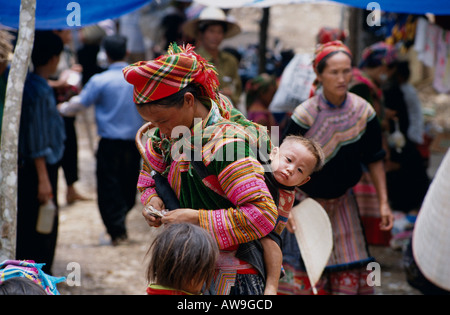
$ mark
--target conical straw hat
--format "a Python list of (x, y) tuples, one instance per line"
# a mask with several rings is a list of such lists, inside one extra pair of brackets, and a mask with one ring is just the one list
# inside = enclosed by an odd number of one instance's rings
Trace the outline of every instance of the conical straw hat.
[(206, 22), (224, 22), (227, 26), (227, 30), (225, 34), (225, 38), (229, 38), (234, 36), (240, 33), (241, 29), (238, 24), (231, 19), (227, 17), (225, 13), (222, 9), (212, 6), (208, 7), (205, 7), (200, 14), (199, 17), (186, 22), (183, 26), (183, 30), (186, 34), (192, 38), (196, 38), (198, 34), (199, 23)]
[(321, 276), (324, 269), (327, 264), (333, 248), (333, 236), (332, 227), (327, 213), (319, 203), (310, 198), (307, 198), (299, 204), (291, 209), (296, 226), (295, 234), (307, 272), (314, 294), (318, 294), (315, 286)]
[(416, 262), (425, 277), (434, 284), (446, 290), (450, 291), (450, 265), (449, 261), (450, 255), (450, 150), (448, 150), (430, 186), (418, 215), (413, 232), (412, 244), (413, 254)]

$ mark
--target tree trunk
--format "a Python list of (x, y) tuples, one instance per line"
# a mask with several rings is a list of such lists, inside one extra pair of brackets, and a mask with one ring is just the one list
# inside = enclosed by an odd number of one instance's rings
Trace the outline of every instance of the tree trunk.
[(21, 0), (18, 37), (16, 46), (8, 78), (1, 136), (0, 173), (1, 182), (0, 185), (0, 262), (7, 259), (15, 259), (16, 239), (17, 207), (17, 178), (18, 136), (19, 132), (22, 100), (23, 90), (34, 40), (36, 0)]

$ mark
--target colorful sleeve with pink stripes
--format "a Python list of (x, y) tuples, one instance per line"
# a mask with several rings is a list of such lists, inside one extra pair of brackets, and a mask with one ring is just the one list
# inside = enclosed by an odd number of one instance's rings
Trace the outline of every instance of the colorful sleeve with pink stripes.
[(266, 184), (264, 180), (264, 170), (260, 163), (255, 159), (251, 157), (245, 157), (225, 165), (227, 166), (218, 173), (218, 180), (226, 196), (236, 207), (232, 208), (215, 210), (199, 210), (199, 217), (200, 225), (211, 233), (215, 238), (220, 248), (224, 249), (234, 245), (251, 241), (263, 237), (273, 230), (277, 216), (277, 210)]
[(144, 160), (143, 167), (140, 172), (137, 185), (137, 189), (141, 194), (140, 199), (142, 204), (145, 205), (149, 202), (151, 198), (157, 196), (155, 188), (155, 182), (151, 175), (151, 171), (154, 170), (161, 173), (166, 169), (167, 165), (164, 161), (163, 156), (153, 148), (151, 141), (146, 142), (145, 150), (146, 160)]

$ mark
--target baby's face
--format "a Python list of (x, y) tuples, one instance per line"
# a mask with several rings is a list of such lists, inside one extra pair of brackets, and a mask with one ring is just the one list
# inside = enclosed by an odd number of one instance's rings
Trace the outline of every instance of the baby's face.
[(310, 175), (313, 171), (316, 163), (316, 159), (312, 153), (301, 143), (294, 141), (287, 141), (279, 147), (274, 148), (271, 154), (271, 166), (274, 177), (278, 182), (286, 186), (299, 186), (309, 181)]

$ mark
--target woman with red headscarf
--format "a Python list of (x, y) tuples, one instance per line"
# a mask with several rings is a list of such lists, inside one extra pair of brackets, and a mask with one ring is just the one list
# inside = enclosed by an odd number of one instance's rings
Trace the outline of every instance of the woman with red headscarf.
[(159, 194), (151, 171), (164, 174), (180, 203), (180, 208), (168, 212), (161, 217), (155, 218), (144, 210), (143, 215), (150, 226), (183, 222), (199, 225), (210, 233), (219, 246), (220, 253), (210, 294), (263, 294), (265, 285), (262, 273), (251, 264), (248, 257), (236, 256), (239, 245), (264, 237), (274, 229), (277, 216), (277, 209), (264, 179), (264, 169), (257, 157), (258, 144), (266, 144), (270, 153), (270, 143), (249, 128), (244, 128), (243, 124), (252, 125), (241, 113), (231, 106), (230, 101), (218, 92), (219, 81), (214, 67), (194, 51), (193, 46), (179, 47), (173, 43), (167, 54), (150, 61), (141, 61), (123, 69), (125, 80), (134, 85), (134, 101), (141, 116), (156, 128), (145, 145), (145, 160), (138, 182), (142, 203), (159, 211), (166, 209), (163, 196)]
[[(352, 77), (352, 56), (348, 48), (341, 41), (332, 41), (318, 47), (315, 53), (313, 64), (321, 89), (312, 97), (295, 108), (284, 134), (300, 134), (318, 141), (324, 150), (326, 163), (322, 170), (312, 175), (310, 181), (301, 187), (301, 195), (313, 198), (321, 204), (329, 216), (333, 230), (334, 247), (326, 268), (316, 287), (319, 294), (374, 294), (374, 288), (368, 285), (366, 280), (368, 275), (367, 264), (375, 259), (369, 254), (358, 211), (358, 207), (351, 188), (358, 182), (362, 174), (362, 163), (367, 165), (376, 187), (380, 201), (381, 224), (379, 229), (386, 230), (392, 229), (393, 217), (387, 199), (383, 160), (385, 153), (382, 147), (380, 126), (373, 107), (362, 98), (348, 91), (348, 86)], [(283, 240), (283, 263), (287, 276), (280, 280), (279, 294), (311, 294), (312, 290), (296, 242), (294, 234), (285, 232)]]

